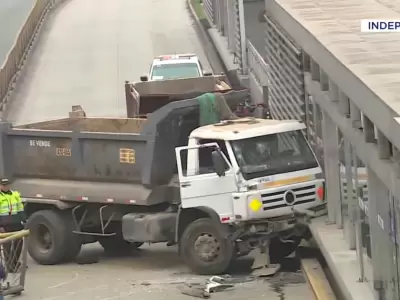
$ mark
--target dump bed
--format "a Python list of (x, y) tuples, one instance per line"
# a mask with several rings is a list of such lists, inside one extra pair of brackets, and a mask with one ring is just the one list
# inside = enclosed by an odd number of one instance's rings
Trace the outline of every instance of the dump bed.
[[(14, 188), (19, 189), (24, 197), (41, 197), (49, 199), (119, 202), (147, 205), (157, 203), (159, 197), (155, 194), (151, 202), (148, 198), (154, 188), (169, 184), (174, 174), (176, 167), (174, 147), (186, 144), (190, 132), (198, 126), (199, 117), (198, 100), (194, 98), (169, 103), (149, 114), (147, 118), (93, 118), (73, 115), (69, 118), (14, 127), (9, 123), (0, 123), (0, 174), (14, 179)], [(225, 92), (224, 97), (229, 106), (234, 107), (247, 96), (247, 90)], [(166, 194), (161, 189), (157, 194)]]
[(150, 113), (152, 113), (161, 107), (171, 102), (194, 98), (202, 94), (209, 92), (216, 92), (225, 93), (232, 90), (230, 86), (225, 82), (226, 79), (224, 75), (215, 75), (213, 76), (209, 76), (194, 78), (175, 79), (169, 80), (156, 81), (136, 82), (137, 83), (126, 82), (125, 87), (127, 113), (127, 117), (131, 118), (137, 116), (145, 116)]

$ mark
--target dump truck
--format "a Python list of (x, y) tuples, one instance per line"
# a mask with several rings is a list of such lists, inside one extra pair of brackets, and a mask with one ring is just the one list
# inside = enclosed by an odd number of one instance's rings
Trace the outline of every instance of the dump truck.
[[(233, 91), (224, 81), (223, 75), (197, 78), (133, 83), (125, 83), (127, 116), (122, 118), (89, 117), (76, 105), (68, 118), (17, 126), (3, 121), (0, 125), (0, 174), (12, 179), (14, 189), (19, 190), (24, 200), (30, 232), (28, 250), (32, 258), (42, 265), (58, 264), (76, 259), (83, 244), (98, 242), (108, 253), (128, 253), (144, 243), (164, 243), (177, 246), (181, 257), (190, 269), (199, 274), (219, 274), (225, 272), (235, 258), (256, 251), (263, 253), (263, 261), (258, 264), (261, 269), (275, 272), (279, 266), (270, 260), (273, 256), (277, 259), (293, 252), (307, 232), (307, 220), (325, 208), (324, 183), (321, 169), (315, 156), (303, 135), (304, 125), (298, 121), (239, 118), (227, 113), (248, 96), (248, 90)], [(224, 118), (212, 121), (211, 116), (215, 111)]]

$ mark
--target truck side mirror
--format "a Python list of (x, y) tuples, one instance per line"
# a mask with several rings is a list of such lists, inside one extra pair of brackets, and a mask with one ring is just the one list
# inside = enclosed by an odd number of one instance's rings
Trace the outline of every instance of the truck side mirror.
[(144, 82), (148, 81), (148, 76), (144, 75), (142, 76), (140, 76), (140, 81)]
[(222, 156), (220, 151), (218, 150), (213, 150), (211, 154), (212, 156), (212, 160), (214, 169), (219, 177), (225, 176), (225, 161)]

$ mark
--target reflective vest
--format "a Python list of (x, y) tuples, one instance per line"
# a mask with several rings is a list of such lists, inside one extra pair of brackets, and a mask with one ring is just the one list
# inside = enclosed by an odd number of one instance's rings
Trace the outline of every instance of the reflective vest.
[(16, 191), (12, 191), (12, 193), (11, 194), (7, 194), (2, 192), (0, 192), (0, 216), (12, 216), (24, 211), (24, 206), (21, 200), (20, 193)]

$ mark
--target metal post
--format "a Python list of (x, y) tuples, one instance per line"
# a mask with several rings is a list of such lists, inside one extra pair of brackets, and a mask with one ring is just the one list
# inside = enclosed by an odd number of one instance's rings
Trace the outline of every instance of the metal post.
[(335, 124), (326, 112), (323, 112), (322, 126), (323, 134), (324, 162), (324, 168), (327, 181), (327, 194), (328, 216), (328, 223), (337, 223), (338, 228), (342, 228), (342, 221), (340, 199), (340, 194), (339, 157), (337, 126)]
[(386, 247), (385, 243), (386, 237), (379, 223), (379, 217), (378, 205), (383, 205), (382, 201), (387, 201), (389, 200), (382, 197), (382, 192), (381, 183), (378, 177), (370, 166), (368, 166), (368, 213), (369, 223), (372, 264), (372, 277), (374, 290), (382, 296), (385, 291), (383, 277), (382, 275), (385, 273), (388, 266), (385, 264), (388, 254), (383, 247)]
[(244, 11), (244, 7), (243, 0), (236, 0), (238, 1), (239, 19), (240, 41), (241, 51), (242, 60), (241, 58), (242, 66), (241, 70), (243, 75), (247, 75), (248, 70), (247, 61), (247, 52), (246, 41), (245, 24)]
[(353, 250), (356, 248), (355, 233), (355, 222), (354, 220), (355, 210), (357, 207), (357, 199), (355, 198), (354, 191), (355, 188), (353, 184), (352, 163), (352, 149), (351, 145), (347, 139), (344, 139), (345, 171), (346, 169), (345, 176), (347, 184), (347, 191), (348, 213), (348, 223), (346, 227), (348, 231), (349, 241), (349, 248)]
[[(356, 221), (356, 250), (360, 268), (360, 273), (359, 282), (363, 282), (367, 279), (365, 279), (364, 258), (364, 254), (362, 242), (362, 228), (361, 209), (360, 205), (357, 206)], [(355, 195), (358, 203), (359, 200), (360, 202), (360, 198), (358, 184), (358, 172), (357, 168), (358, 164), (358, 158), (355, 151), (354, 150), (352, 154), (353, 158), (353, 171), (355, 191)], [(362, 198), (361, 201), (363, 201)]]

